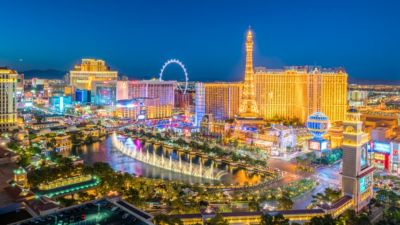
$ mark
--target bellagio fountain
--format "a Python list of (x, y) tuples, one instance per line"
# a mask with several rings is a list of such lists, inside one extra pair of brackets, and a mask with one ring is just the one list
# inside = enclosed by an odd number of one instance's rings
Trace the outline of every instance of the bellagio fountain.
[(182, 160), (180, 156), (178, 160), (173, 160), (171, 154), (169, 157), (165, 157), (164, 154), (158, 155), (154, 150), (151, 154), (148, 148), (143, 149), (128, 141), (124, 142), (118, 138), (117, 134), (114, 132), (112, 136), (112, 143), (115, 148), (122, 153), (134, 159), (142, 162), (152, 166), (179, 173), (191, 176), (203, 178), (213, 180), (221, 180), (221, 177), (227, 173), (225, 171), (221, 171), (214, 167), (213, 163), (212, 165), (206, 167), (201, 164), (196, 164), (191, 161), (187, 162)]

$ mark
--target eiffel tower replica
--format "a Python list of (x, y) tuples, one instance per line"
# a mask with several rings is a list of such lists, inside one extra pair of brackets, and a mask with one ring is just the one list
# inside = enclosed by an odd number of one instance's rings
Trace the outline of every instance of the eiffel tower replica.
[(256, 96), (254, 80), (253, 59), (253, 34), (250, 28), (247, 33), (246, 42), (246, 57), (245, 74), (244, 78), (242, 95), (239, 107), (239, 115), (237, 115), (235, 119), (238, 124), (243, 126), (247, 125), (252, 126), (265, 124), (263, 120), (259, 115), (259, 113), (256, 101)]

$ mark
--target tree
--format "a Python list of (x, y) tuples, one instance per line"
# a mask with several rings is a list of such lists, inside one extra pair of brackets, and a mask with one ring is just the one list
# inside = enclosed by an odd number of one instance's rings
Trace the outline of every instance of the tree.
[(223, 215), (217, 214), (215, 217), (207, 221), (206, 220), (206, 225), (229, 225), (229, 222), (225, 219), (221, 216)]
[(382, 205), (384, 207), (385, 211), (386, 213), (388, 209), (392, 207), (396, 207), (398, 202), (400, 198), (397, 194), (390, 190), (387, 190), (383, 189), (378, 191), (377, 192), (376, 199), (378, 203)]
[(327, 203), (332, 203), (336, 201), (341, 197), (341, 193), (339, 190), (335, 190), (330, 188), (326, 188), (323, 194), (322, 193), (318, 193), (318, 194), (312, 196), (313, 198), (312, 203), (316, 204)]
[(294, 203), (293, 202), (288, 196), (288, 194), (283, 194), (282, 197), (278, 198), (277, 200), (278, 204), (278, 208), (281, 210), (288, 210), (292, 209)]
[(183, 225), (183, 223), (179, 218), (175, 218), (168, 215), (162, 214), (157, 214), (153, 219), (153, 223), (157, 225)]
[(260, 205), (258, 201), (254, 199), (253, 199), (248, 203), (249, 205), (249, 209), (253, 211), (260, 211)]
[(324, 215), (326, 216), (321, 217), (323, 216), (314, 217), (306, 224), (308, 225), (336, 225), (336, 220), (330, 215)]
[(377, 223), (377, 225), (395, 225), (400, 224), (400, 208), (394, 207), (392, 208), (391, 208), (387, 214), (382, 220)]
[(278, 214), (273, 216), (269, 214), (266, 214), (261, 217), (261, 225), (289, 225), (289, 220), (285, 218), (284, 217), (282, 214)]
[(337, 224), (352, 225), (370, 225), (372, 224), (367, 216), (364, 214), (357, 215), (357, 213), (353, 210), (347, 210), (340, 216), (337, 222)]
[(137, 205), (137, 204), (141, 202), (140, 199), (140, 195), (138, 190), (134, 188), (130, 188), (126, 191), (127, 199), (127, 200), (133, 204)]

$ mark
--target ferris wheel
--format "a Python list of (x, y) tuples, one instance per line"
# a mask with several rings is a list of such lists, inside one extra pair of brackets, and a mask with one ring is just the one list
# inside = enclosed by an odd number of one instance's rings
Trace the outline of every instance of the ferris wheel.
[(159, 80), (162, 81), (163, 79), (162, 80), (163, 73), (167, 66), (171, 64), (175, 64), (179, 65), (183, 72), (184, 72), (185, 78), (185, 79), (183, 87), (180, 85), (177, 86), (179, 90), (180, 90), (185, 94), (187, 90), (188, 86), (188, 80), (189, 80), (187, 71), (184, 64), (179, 60), (177, 59), (168, 59), (163, 65), (160, 72), (159, 76)]

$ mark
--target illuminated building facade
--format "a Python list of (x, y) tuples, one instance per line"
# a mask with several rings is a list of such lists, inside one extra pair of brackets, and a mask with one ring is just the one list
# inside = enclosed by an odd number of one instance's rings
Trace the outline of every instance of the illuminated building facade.
[(176, 91), (175, 89), (175, 101), (174, 99), (175, 104), (175, 108), (185, 110), (190, 110), (191, 107), (193, 107), (194, 99), (195, 92), (193, 90), (189, 91), (189, 90), (185, 93), (182, 91), (177, 89)]
[(348, 95), (349, 105), (351, 107), (357, 107), (366, 106), (368, 98), (368, 93), (367, 91), (359, 90), (350, 90)]
[(228, 124), (223, 121), (215, 121), (212, 114), (205, 114), (201, 122), (200, 131), (202, 135), (217, 137), (222, 137), (225, 132), (226, 132)]
[(367, 132), (371, 133), (372, 130), (376, 128), (381, 127), (387, 128), (387, 135), (386, 133), (387, 138), (391, 138), (395, 136), (395, 130), (400, 124), (400, 113), (394, 110), (381, 110), (378, 109), (374, 110), (367, 110), (361, 111), (362, 115), (361, 114), (361, 119), (365, 125), (365, 128)]
[(233, 119), (239, 112), (239, 106), (241, 97), (242, 83), (223, 83), (219, 82), (217, 83), (200, 83), (196, 84), (196, 117), (198, 122), (200, 122), (205, 114), (212, 114), (215, 121), (219, 121), (229, 119)]
[(342, 184), (342, 190), (344, 194), (352, 197), (354, 201), (356, 211), (359, 211), (368, 204), (373, 195), (373, 174), (374, 168), (371, 164), (368, 152), (368, 143), (369, 141), (368, 134), (363, 132), (363, 124), (361, 120), (361, 114), (353, 109), (352, 111), (346, 114), (346, 118), (344, 122), (344, 138), (342, 146), (343, 152)]
[(14, 173), (14, 177), (13, 181), (15, 182), (15, 184), (22, 188), (26, 189), (29, 188), (28, 180), (27, 175), (27, 173), (25, 169), (21, 167), (17, 169), (16, 169), (12, 172)]
[(167, 118), (172, 115), (172, 108), (167, 105), (159, 105), (159, 98), (134, 98), (136, 99), (122, 100), (117, 101), (115, 115), (120, 118), (128, 118), (136, 120), (145, 119), (158, 119)]
[(116, 81), (118, 77), (118, 71), (111, 71), (110, 69), (103, 60), (89, 59), (82, 59), (81, 64), (75, 66), (73, 70), (70, 71), (68, 76), (69, 78), (69, 84), (76, 89), (87, 90), (92, 90), (92, 82), (97, 81)]
[(119, 118), (128, 118), (133, 119), (135, 120), (140, 118), (140, 115), (144, 115), (142, 116), (143, 118), (145, 113), (144, 110), (145, 106), (143, 101), (141, 101), (137, 99), (131, 99), (129, 100), (121, 100), (117, 101), (115, 115)]
[(57, 113), (63, 114), (67, 108), (72, 107), (72, 96), (68, 95), (70, 96), (60, 95), (62, 96), (53, 96), (49, 98), (49, 109)]
[(201, 122), (205, 114), (205, 92), (204, 83), (200, 83), (200, 82), (195, 84), (195, 113), (194, 122), (195, 126), (199, 127), (201, 124)]
[(17, 78), (18, 75), (16, 71), (5, 68), (0, 68), (0, 131), (6, 131), (11, 129), (15, 127), (17, 122), (16, 96), (16, 92)]
[(116, 101), (117, 83), (116, 81), (93, 81), (91, 85), (92, 88), (90, 94), (91, 92), (91, 100), (93, 105), (102, 106), (115, 106)]
[(343, 121), (347, 108), (347, 74), (341, 70), (323, 70), (319, 68), (299, 67), (289, 67), (282, 70), (268, 70), (264, 68), (256, 68), (255, 75), (255, 82), (256, 98), (259, 109), (260, 116), (267, 120), (275, 118), (282, 118), (287, 119), (298, 118), (301, 122), (305, 122), (308, 116), (317, 111), (322, 112), (329, 117), (332, 122), (339, 121)]
[(332, 123), (330, 127), (327, 134), (323, 136), (328, 140), (329, 140), (330, 145), (330, 149), (333, 149), (340, 148), (343, 142), (343, 124), (340, 122), (336, 123)]
[(23, 98), (24, 90), (24, 74), (18, 74), (17, 77), (16, 94), (17, 102), (21, 102)]
[(76, 91), (75, 89), (75, 101), (78, 103), (82, 104), (86, 104), (91, 102), (91, 95), (90, 91), (77, 89)]
[(151, 119), (154, 118), (166, 118), (172, 116), (172, 111), (175, 104), (175, 99), (174, 92), (175, 94), (176, 81), (170, 81), (148, 80), (143, 80), (139, 81), (117, 81), (117, 88), (116, 99), (121, 100), (141, 98), (156, 99), (158, 102), (147, 107), (147, 118)]
[(160, 102), (160, 105), (174, 105), (174, 95), (176, 83), (175, 81), (170, 81), (148, 80), (142, 80), (138, 81), (117, 81), (117, 100), (129, 99), (136, 98), (158, 98)]

